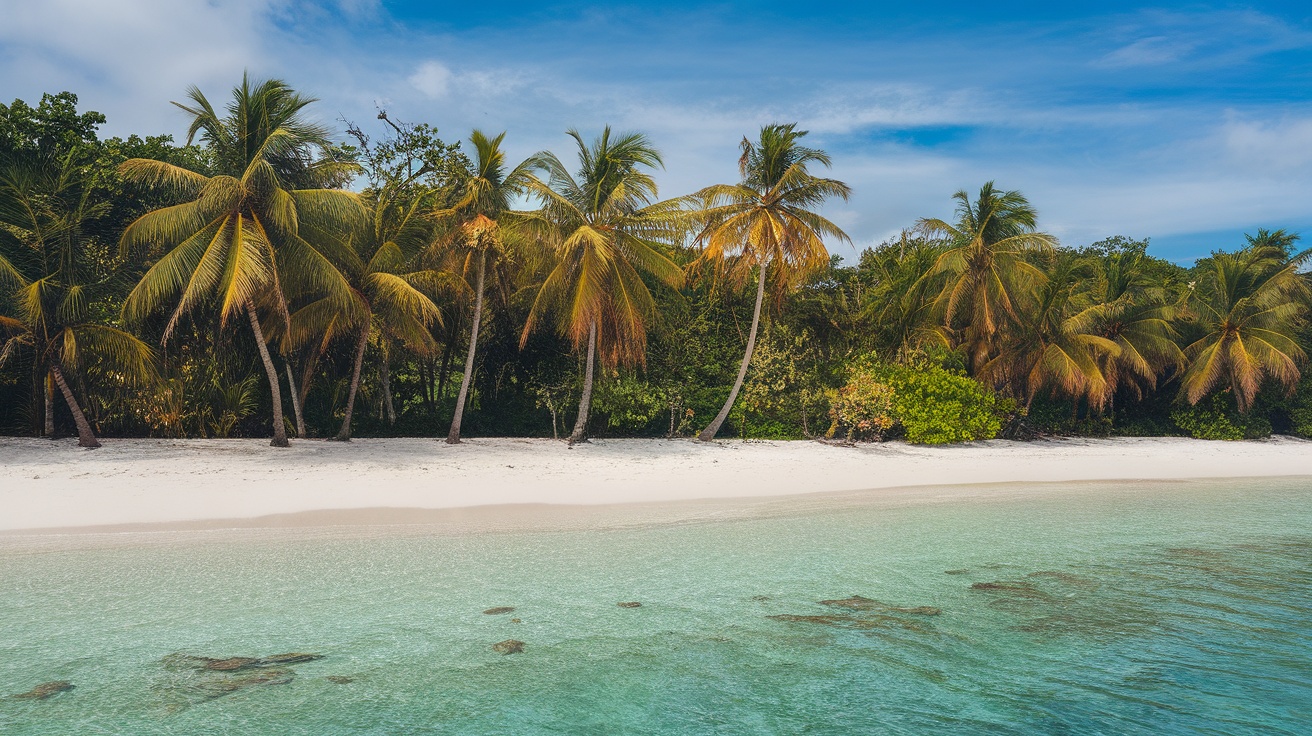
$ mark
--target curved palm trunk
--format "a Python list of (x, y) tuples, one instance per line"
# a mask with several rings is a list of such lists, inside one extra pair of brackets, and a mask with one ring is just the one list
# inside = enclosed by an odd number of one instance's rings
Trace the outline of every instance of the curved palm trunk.
[(79, 436), (79, 446), (86, 448), (97, 448), (101, 446), (66, 381), (57, 358), (51, 358), (50, 365), (50, 373), (53, 380), (61, 392), (73, 416)]
[(368, 340), (369, 330), (367, 325), (362, 331), (357, 347), (354, 364), (352, 378), (349, 390), (344, 420), (338, 433), (333, 439), (337, 441), (350, 441), (350, 434), (354, 403), (357, 395), (363, 359)]
[(289, 384), (289, 391), (294, 413), (296, 424), (298, 437), (303, 438), (307, 436), (306, 430), (303, 417), (301, 400), (295, 380), (290, 361), (285, 362), (285, 370)]
[(486, 268), (486, 252), (483, 252), (480, 259), (476, 285), (476, 296), (470, 337), (463, 379), (459, 391), (452, 422), (446, 443), (451, 444), (460, 444), (460, 433), (463, 415), (469, 387), (472, 377), (483, 304), (485, 266)]
[(587, 425), (593, 388), (595, 355), (596, 350), (597, 328), (595, 320), (590, 326), (583, 391), (575, 424), (568, 441), (571, 446), (580, 442), (587, 442)]
[(759, 270), (758, 286), (752, 323), (746, 348), (735, 383), (726, 402), (716, 417), (698, 436), (698, 441), (707, 442), (712, 441), (730, 412), (743, 385), (753, 352), (758, 332), (759, 322), (763, 301), (767, 270), (766, 264), (762, 263)]
[(288, 447), (290, 443), (287, 437), (281, 401), (280, 381), (266, 344), (265, 339), (253, 306), (247, 302), (247, 312), (270, 387), (273, 412), (273, 437), (271, 441), (271, 446), (278, 447)]

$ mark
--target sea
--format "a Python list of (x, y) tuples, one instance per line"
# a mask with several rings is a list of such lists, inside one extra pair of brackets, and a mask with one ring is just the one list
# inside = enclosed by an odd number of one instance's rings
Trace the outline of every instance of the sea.
[(307, 734), (1312, 734), (1312, 478), (1290, 479), (1034, 485), (896, 496), (881, 492), (816, 496), (659, 514), (619, 511), (573, 523), (507, 528), (421, 524), (0, 536), (0, 735)]

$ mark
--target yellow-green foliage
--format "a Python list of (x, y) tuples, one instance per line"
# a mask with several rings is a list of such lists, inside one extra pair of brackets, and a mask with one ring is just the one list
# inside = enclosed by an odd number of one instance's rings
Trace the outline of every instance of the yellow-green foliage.
[[(858, 362), (845, 386), (835, 394), (834, 433), (845, 427), (862, 428), (860, 422), (868, 422), (866, 433), (875, 435), (870, 439), (882, 439), (890, 429), (900, 428), (908, 442), (920, 444), (942, 444), (995, 438), (1002, 427), (1003, 417), (1013, 409), (1008, 402), (1000, 400), (994, 392), (962, 374), (926, 361), (919, 361), (909, 364), (890, 364), (867, 359)], [(861, 438), (860, 433), (848, 428), (849, 437)]]
[(848, 383), (830, 394), (830, 415), (832, 423), (826, 435), (832, 439), (841, 429), (847, 440), (879, 441), (894, 424), (892, 415), (894, 392), (891, 387), (876, 380), (869, 371), (854, 371)]

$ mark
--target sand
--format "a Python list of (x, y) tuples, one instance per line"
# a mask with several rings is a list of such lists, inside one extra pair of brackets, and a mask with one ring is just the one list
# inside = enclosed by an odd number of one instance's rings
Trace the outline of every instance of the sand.
[(278, 525), (399, 523), (431, 518), (442, 510), (489, 506), (527, 520), (562, 505), (652, 504), (707, 499), (757, 499), (807, 493), (851, 492), (890, 493), (965, 484), (996, 484), (993, 492), (1015, 492), (1016, 484), (1076, 481), (1309, 476), (1312, 485), (1312, 442), (1286, 438), (1249, 442), (1213, 442), (1174, 438), (1073, 439), (1023, 443), (999, 440), (944, 447), (913, 446), (900, 443), (847, 447), (804, 441), (724, 441), (708, 445), (686, 440), (601, 440), (569, 449), (563, 442), (532, 439), (473, 439), (454, 447), (432, 439), (359, 439), (349, 443), (298, 441), (289, 449), (276, 449), (259, 440), (202, 440), (108, 439), (100, 450), (81, 450), (72, 439), (0, 438), (0, 532), (79, 529), (190, 528), (247, 527)]

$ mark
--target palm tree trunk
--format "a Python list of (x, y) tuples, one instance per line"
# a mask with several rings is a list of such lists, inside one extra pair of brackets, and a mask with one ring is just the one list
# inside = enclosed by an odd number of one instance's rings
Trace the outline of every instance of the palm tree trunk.
[(583, 391), (575, 424), (572, 432), (568, 440), (569, 445), (587, 441), (587, 425), (593, 388), (595, 355), (596, 350), (597, 328), (595, 320), (590, 326)]
[(759, 268), (758, 286), (752, 324), (750, 330), (747, 345), (735, 383), (727, 400), (716, 417), (698, 436), (698, 441), (707, 442), (712, 441), (729, 414), (743, 385), (749, 366), (758, 332), (759, 322), (763, 302), (767, 271), (767, 265), (763, 262)]
[(285, 447), (289, 446), (283, 414), (281, 399), (280, 381), (271, 357), (253, 305), (248, 302), (246, 306), (250, 323), (252, 328), (270, 387), (273, 413), (273, 437), (271, 441), (271, 446), (278, 447)]
[(298, 438), (303, 438), (307, 436), (306, 430), (301, 407), (301, 402), (290, 361), (285, 362), (285, 370), (289, 384), (289, 391), (294, 413), (297, 429), (297, 434)]
[(52, 357), (49, 365), (51, 377), (60, 390), (73, 416), (79, 436), (79, 446), (86, 448), (97, 448), (101, 446), (66, 381), (57, 358)]
[(383, 354), (380, 368), (381, 376), (381, 389), (383, 397), (383, 402), (389, 426), (396, 424), (396, 414), (390, 384), (390, 354), (386, 338), (382, 342), (382, 350)]
[(369, 330), (367, 324), (362, 331), (358, 344), (354, 362), (352, 378), (349, 390), (344, 420), (338, 433), (333, 439), (337, 441), (350, 441), (350, 434), (354, 403), (358, 390), (363, 359), (368, 340)]
[(472, 377), (483, 304), (484, 280), (486, 261), (486, 252), (482, 252), (480, 259), (476, 285), (476, 298), (474, 308), (473, 317), (465, 368), (454, 411), (453, 419), (446, 443), (451, 444), (460, 444), (460, 434), (462, 419), (469, 387)]
[(55, 386), (52, 375), (47, 371), (43, 381), (44, 427), (44, 435), (49, 439), (55, 439)]

